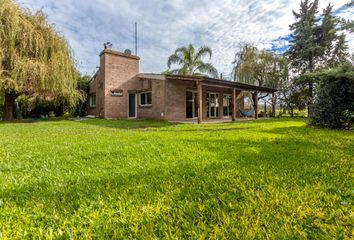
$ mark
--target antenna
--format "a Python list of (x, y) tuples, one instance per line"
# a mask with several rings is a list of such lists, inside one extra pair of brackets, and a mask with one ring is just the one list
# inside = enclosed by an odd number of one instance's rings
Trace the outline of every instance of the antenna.
[(135, 23), (135, 54), (137, 57), (138, 53), (138, 25), (136, 21)]

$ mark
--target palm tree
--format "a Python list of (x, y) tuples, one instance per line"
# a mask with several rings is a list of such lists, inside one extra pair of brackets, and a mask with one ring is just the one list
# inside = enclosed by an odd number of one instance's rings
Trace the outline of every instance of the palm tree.
[[(205, 63), (202, 58), (209, 57), (211, 59), (212, 54), (212, 50), (207, 46), (203, 46), (196, 50), (192, 44), (191, 44), (186, 47), (182, 47), (175, 50), (175, 53), (170, 56), (167, 63), (168, 67), (167, 73), (183, 75), (201, 75), (205, 74), (210, 75), (216, 78), (218, 74), (216, 68), (210, 63)], [(171, 70), (171, 65), (176, 64), (180, 66), (180, 68)]]

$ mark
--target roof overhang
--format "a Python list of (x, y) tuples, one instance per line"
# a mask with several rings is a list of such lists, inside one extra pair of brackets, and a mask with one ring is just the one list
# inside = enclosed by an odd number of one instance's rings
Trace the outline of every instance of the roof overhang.
[(258, 86), (231, 81), (220, 79), (212, 78), (205, 76), (200, 75), (196, 76), (186, 75), (176, 75), (162, 74), (144, 73), (142, 73), (137, 75), (140, 79), (163, 80), (173, 80), (186, 81), (190, 81), (202, 84), (202, 85), (209, 86), (227, 88), (235, 88), (238, 90), (242, 90), (260, 92), (273, 93), (278, 91), (277, 89), (266, 87)]

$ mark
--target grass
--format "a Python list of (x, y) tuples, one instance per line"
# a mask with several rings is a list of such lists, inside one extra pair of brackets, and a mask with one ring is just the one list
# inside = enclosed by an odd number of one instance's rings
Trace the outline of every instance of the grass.
[(152, 121), (112, 121), (98, 120), (0, 124), (0, 238), (8, 239), (39, 238), (79, 239), (84, 238), (127, 238), (150, 239), (156, 238), (189, 239), (216, 238), (241, 239), (349, 239), (353, 238), (354, 220), (354, 192), (353, 179), (354, 133), (310, 128), (300, 119), (277, 119), (271, 120), (202, 125), (176, 124)]

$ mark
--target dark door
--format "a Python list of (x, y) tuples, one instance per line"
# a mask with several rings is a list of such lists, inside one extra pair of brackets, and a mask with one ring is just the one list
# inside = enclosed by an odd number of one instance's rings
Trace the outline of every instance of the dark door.
[(135, 93), (131, 94), (130, 92), (129, 96), (128, 111), (128, 118), (136, 118), (136, 95)]

